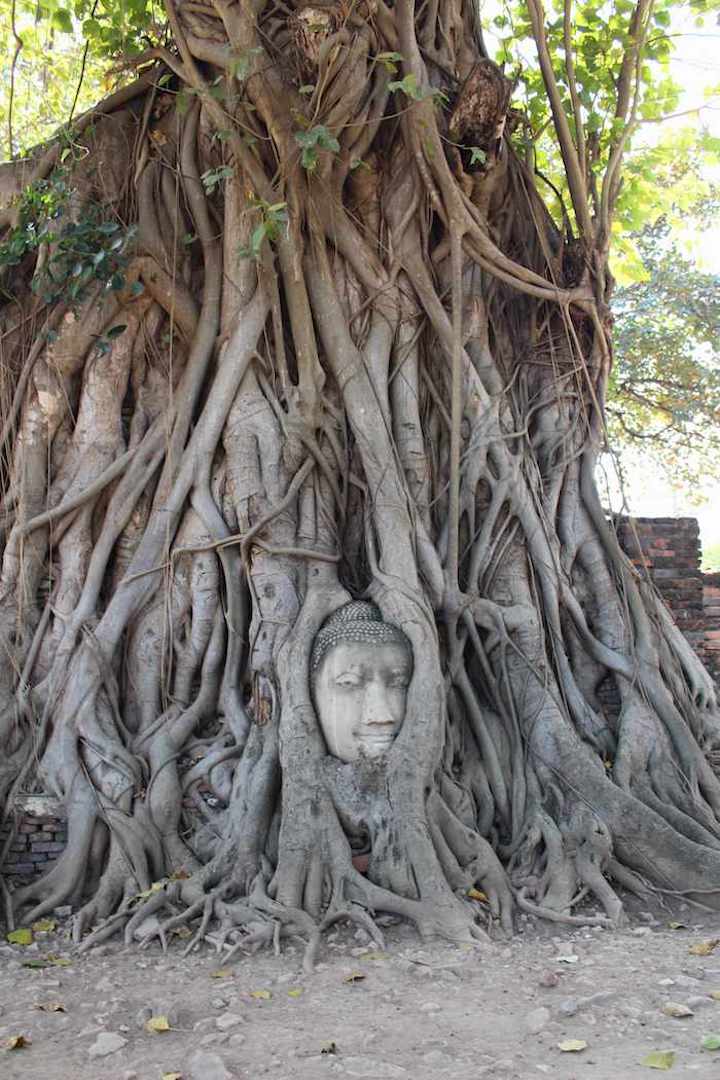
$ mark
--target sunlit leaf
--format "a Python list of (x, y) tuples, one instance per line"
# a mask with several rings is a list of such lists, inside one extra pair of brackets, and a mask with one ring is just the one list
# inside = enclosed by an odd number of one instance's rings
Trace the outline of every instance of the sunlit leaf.
[(145, 1030), (151, 1033), (163, 1033), (172, 1029), (167, 1017), (163, 1015), (150, 1017), (145, 1023)]
[(32, 931), (36, 933), (53, 932), (56, 928), (57, 924), (55, 920), (51, 919), (42, 919), (32, 924)]
[(693, 945), (689, 947), (688, 951), (691, 955), (698, 956), (706, 956), (711, 955), (720, 943), (720, 939), (710, 939)]
[(652, 1051), (642, 1060), (641, 1064), (649, 1068), (666, 1071), (672, 1068), (675, 1060), (675, 1053), (671, 1050), (664, 1050), (660, 1051)]
[(20, 928), (7, 933), (6, 938), (9, 943), (19, 945), (26, 946), (32, 944), (33, 940), (33, 934), (31, 929), (27, 928)]

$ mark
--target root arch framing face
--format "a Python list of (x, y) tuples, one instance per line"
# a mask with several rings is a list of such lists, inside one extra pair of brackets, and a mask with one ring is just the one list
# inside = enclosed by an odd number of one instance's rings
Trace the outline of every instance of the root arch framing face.
[[(361, 923), (380, 941), (374, 913), (393, 912), (416, 923), (421, 933), (460, 940), (482, 935), (488, 918), (510, 931), (515, 907), (564, 922), (616, 923), (623, 917), (617, 884), (643, 894), (656, 890), (716, 907), (720, 885), (720, 787), (712, 766), (719, 744), (715, 687), (653, 591), (622, 554), (597, 497), (594, 475), (610, 361), (607, 254), (601, 223), (575, 211), (584, 234), (571, 242), (546, 210), (506, 125), (512, 88), (484, 52), (472, 3), (365, 2), (355, 6), (166, 4), (173, 48), (152, 50), (140, 82), (79, 123), (77, 160), (64, 164), (51, 148), (31, 159), (32, 184), (73, 195), (53, 208), (53, 236), (13, 265), (0, 318), (11, 384), (3, 398), (3, 558), (0, 576), (0, 802), (9, 820), (20, 794), (39, 781), (67, 807), (68, 848), (50, 872), (12, 895), (4, 885), (6, 920), (34, 919), (62, 903), (76, 906), (75, 938), (85, 946), (121, 930), (130, 942), (158, 912), (161, 938), (191, 922), (194, 947), (216, 923), (227, 952), (301, 933), (311, 964), (323, 929), (341, 917)], [(2, 243), (21, 237), (25, 221), (10, 212)], [(72, 267), (64, 254), (81, 233), (83, 257)], [(596, 912), (576, 907), (589, 894)]]

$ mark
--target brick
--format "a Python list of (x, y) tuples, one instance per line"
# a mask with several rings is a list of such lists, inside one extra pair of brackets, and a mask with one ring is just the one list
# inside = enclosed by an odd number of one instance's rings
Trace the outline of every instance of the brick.
[(62, 842), (52, 841), (46, 841), (48, 842), (33, 843), (31, 847), (33, 852), (42, 852), (46, 853), (51, 852), (59, 852), (63, 850), (65, 846)]

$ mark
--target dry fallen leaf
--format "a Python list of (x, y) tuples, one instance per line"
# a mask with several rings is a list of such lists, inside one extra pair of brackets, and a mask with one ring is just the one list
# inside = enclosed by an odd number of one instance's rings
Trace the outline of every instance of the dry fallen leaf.
[(182, 1074), (178, 1072), (163, 1072), (162, 1075), (161, 1080), (183, 1080)]
[(54, 1013), (61, 1012), (65, 1012), (65, 1007), (60, 1001), (51, 1001), (50, 1002), (38, 1003), (34, 1006), (39, 1010)]
[(571, 954), (573, 955), (561, 955), (555, 958), (556, 962), (571, 964), (577, 963), (579, 958), (577, 955)]
[(292, 988), (287, 991), (288, 996), (293, 998), (297, 998), (301, 996), (303, 992), (303, 988)]
[(361, 972), (354, 971), (344, 977), (343, 982), (348, 983), (356, 983), (362, 981), (366, 978), (365, 974)]
[(683, 929), (687, 929), (687, 924), (680, 922), (675, 921), (671, 921), (667, 924), (669, 929), (676, 930)]
[(666, 1071), (672, 1068), (675, 1058), (675, 1053), (671, 1050), (666, 1050), (662, 1051), (652, 1051), (642, 1060), (641, 1064), (649, 1068)]
[(250, 991), (250, 996), (256, 999), (261, 1000), (270, 1000), (272, 997), (272, 993), (268, 990), (263, 989), (257, 990)]
[(690, 946), (688, 951), (691, 955), (700, 956), (706, 956), (711, 955), (720, 942), (720, 939), (711, 939), (706, 941)]
[(162, 1015), (160, 1016), (154, 1016), (147, 1020), (145, 1024), (145, 1029), (151, 1033), (163, 1033), (172, 1029), (167, 1017)]
[(693, 1011), (685, 1004), (671, 1001), (667, 1001), (662, 1008), (662, 1012), (669, 1017), (678, 1018), (683, 1018), (690, 1017), (694, 1015)]
[(577, 1039), (568, 1039), (557, 1044), (559, 1049), (564, 1052), (579, 1052), (587, 1048), (588, 1044), (585, 1040)]
[(710, 991), (709, 995), (713, 1000), (720, 1001), (720, 990)]
[(7, 933), (6, 938), (9, 943), (24, 946), (32, 944), (33, 940), (33, 936), (32, 931), (28, 928), (20, 928)]
[(43, 919), (32, 924), (32, 931), (38, 933), (53, 932), (56, 928), (56, 921), (52, 919)]
[(233, 973), (231, 969), (227, 968), (220, 968), (210, 973), (210, 978), (221, 979), (231, 977)]
[(361, 955), (359, 959), (366, 960), (384, 960), (388, 958), (388, 953), (381, 951), (369, 951), (371, 952), (366, 952)]
[(486, 893), (480, 890), (474, 888), (470, 888), (467, 892), (467, 897), (474, 900), (481, 902), (487, 902), (488, 899)]
[(9, 1037), (5, 1042), (4, 1047), (7, 1051), (19, 1050), (17, 1049), (27, 1048), (31, 1042), (29, 1038), (21, 1034)]

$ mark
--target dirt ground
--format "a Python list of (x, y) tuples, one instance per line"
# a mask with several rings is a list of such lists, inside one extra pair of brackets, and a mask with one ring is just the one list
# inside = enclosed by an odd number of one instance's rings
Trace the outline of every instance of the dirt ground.
[[(656, 1060), (676, 1077), (720, 1078), (720, 1052), (702, 1048), (703, 1038), (720, 1031), (720, 944), (712, 951), (720, 920), (686, 909), (673, 914), (636, 911), (625, 931), (578, 930), (521, 920), (515, 938), (477, 947), (455, 947), (442, 943), (422, 944), (408, 925), (386, 926), (386, 951), (380, 952), (353, 929), (341, 928), (326, 938), (315, 974), (302, 974), (300, 946), (289, 945), (278, 958), (268, 951), (240, 959), (226, 970), (208, 945), (185, 959), (182, 940), (175, 940), (165, 956), (157, 944), (144, 951), (109, 943), (76, 959), (67, 943), (68, 923), (59, 919), (55, 931), (37, 933), (31, 946), (0, 944), (0, 1047), (20, 1034), (30, 1045), (0, 1050), (1, 1080), (159, 1080), (167, 1073), (175, 1080), (321, 1080), (326, 1077), (414, 1080), (488, 1078), (527, 1080), (547, 1076), (563, 1080), (630, 1080), (658, 1075), (643, 1059), (655, 1051), (674, 1053)], [(155, 1033), (146, 1029), (148, 1018), (165, 1018), (171, 1030)], [(50, 956), (70, 964), (27, 967)], [(588, 1044), (580, 1050), (560, 1049), (567, 1040)], [(669, 1016), (679, 1004), (693, 1015)], [(707, 955), (695, 955), (689, 950), (704, 943)], [(673, 930), (671, 919), (688, 924)]]

